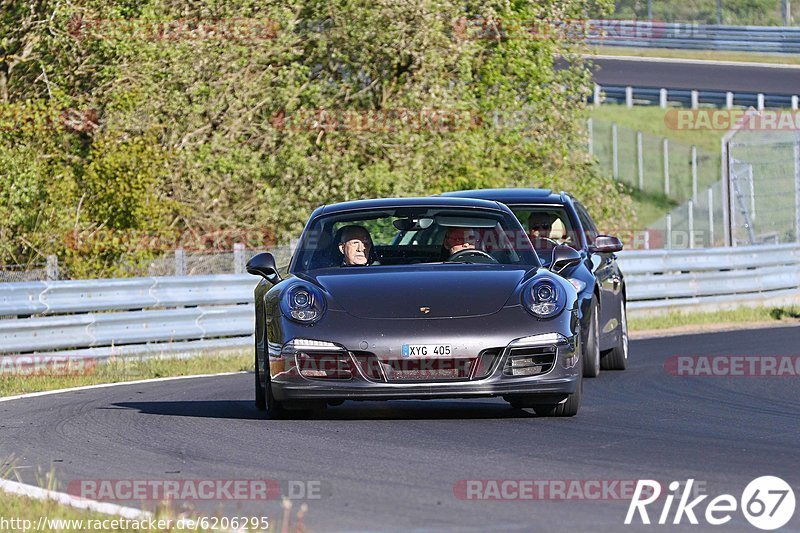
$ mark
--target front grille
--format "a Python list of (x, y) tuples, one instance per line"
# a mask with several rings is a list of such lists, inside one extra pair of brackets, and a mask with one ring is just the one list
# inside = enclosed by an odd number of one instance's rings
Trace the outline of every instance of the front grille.
[(532, 376), (544, 374), (550, 371), (555, 366), (557, 352), (555, 346), (548, 346), (544, 347), (528, 347), (512, 348), (509, 353), (506, 364), (504, 368), (504, 374), (511, 376)]
[(352, 379), (353, 373), (349, 353), (315, 353), (301, 352), (296, 354), (297, 368), (302, 376), (311, 379), (324, 379), (347, 380)]
[(386, 359), (381, 361), (381, 366), (388, 382), (412, 382), (451, 381), (468, 380), (476, 358), (423, 358), (421, 359)]

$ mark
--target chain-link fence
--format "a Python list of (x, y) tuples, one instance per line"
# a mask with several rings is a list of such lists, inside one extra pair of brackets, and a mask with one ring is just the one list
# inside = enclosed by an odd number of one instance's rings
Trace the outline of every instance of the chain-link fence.
[(701, 191), (720, 179), (720, 154), (705, 151), (695, 146), (677, 142), (620, 126), (613, 122), (590, 119), (589, 128), (591, 138), (590, 147), (602, 172), (643, 193), (663, 197), (681, 203), (695, 198)]
[(800, 241), (800, 131), (770, 131), (742, 129), (727, 136), (728, 185), (730, 189), (730, 218), (731, 244), (742, 245), (795, 242)]
[[(127, 277), (164, 276), (192, 276), (222, 274), (245, 274), (247, 261), (262, 250), (250, 250), (238, 245), (231, 251), (207, 252), (189, 251), (178, 249), (155, 259), (146, 260), (123, 254), (119, 259), (119, 265)], [(46, 263), (33, 263), (29, 265), (0, 265), (0, 282), (18, 282), (69, 279), (69, 274), (59, 267), (57, 256), (49, 256)], [(284, 270), (288, 267), (294, 249), (293, 245), (272, 247), (268, 251), (274, 255), (278, 266)]]

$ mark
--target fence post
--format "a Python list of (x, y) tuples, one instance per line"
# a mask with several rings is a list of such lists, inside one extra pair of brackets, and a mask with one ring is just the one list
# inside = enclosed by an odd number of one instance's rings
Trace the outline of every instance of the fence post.
[(661, 108), (666, 108), (668, 105), (668, 94), (667, 89), (663, 88), (660, 89), (659, 98), (659, 104)]
[(601, 103), (601, 92), (600, 87), (598, 84), (594, 84), (593, 95), (593, 105), (596, 107), (600, 105)]
[(664, 184), (664, 192), (666, 196), (670, 196), (670, 188), (669, 165), (669, 142), (667, 138), (663, 138), (663, 162)]
[(759, 111), (764, 110), (765, 105), (764, 100), (764, 94), (762, 93), (758, 93), (757, 98), (757, 108)]
[(727, 92), (726, 93), (726, 108), (729, 110), (733, 108), (734, 102), (734, 93), (729, 91)]
[(696, 145), (691, 145), (691, 166), (692, 188), (692, 201), (697, 202), (698, 191), (697, 174), (697, 152)]
[(643, 155), (643, 151), (642, 132), (637, 130), (637, 155), (638, 175), (638, 179), (639, 189), (644, 191), (644, 176)]
[(688, 247), (693, 250), (694, 246), (695, 234), (694, 227), (694, 201), (690, 199), (687, 203), (688, 211), (688, 231), (689, 243)]
[(694, 109), (698, 109), (699, 105), (699, 94), (697, 90), (692, 90), (691, 93), (691, 109), (696, 110)]
[(594, 156), (593, 147), (593, 120), (590, 116), (587, 121), (588, 137), (588, 150), (590, 155)]
[(612, 124), (612, 174), (614, 179), (617, 180), (619, 179), (618, 166), (618, 138), (617, 125), (614, 121)]
[(47, 255), (46, 278), (48, 281), (53, 280), (59, 280), (59, 272), (58, 257), (55, 255)]
[(708, 217), (709, 227), (709, 247), (714, 247), (714, 214), (713, 203), (714, 199), (713, 192), (713, 188), (709, 187), (708, 192), (708, 199), (709, 213)]
[(186, 275), (186, 270), (185, 251), (181, 248), (177, 248), (175, 251), (175, 276), (182, 276)]
[(234, 243), (234, 274), (244, 274), (246, 269), (245, 250), (245, 245), (242, 243)]
[(630, 86), (626, 86), (625, 91), (626, 108), (627, 107), (629, 108), (633, 107), (633, 88)]
[(665, 249), (671, 249), (672, 237), (672, 216), (670, 212), (666, 216), (666, 236)]
[(791, 98), (791, 107), (793, 111), (797, 111), (798, 109), (798, 95), (793, 95)]
[(795, 185), (795, 223), (796, 241), (800, 243), (800, 133), (796, 133), (794, 147), (794, 163)]

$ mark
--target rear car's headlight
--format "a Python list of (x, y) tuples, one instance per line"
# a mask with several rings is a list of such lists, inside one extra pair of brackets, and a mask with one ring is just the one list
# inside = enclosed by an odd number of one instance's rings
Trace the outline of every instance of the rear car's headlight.
[(555, 317), (564, 309), (566, 301), (566, 296), (564, 291), (554, 281), (547, 279), (543, 279), (534, 282), (525, 287), (522, 292), (522, 304), (531, 314), (541, 319), (547, 319)]
[(319, 320), (325, 312), (326, 304), (322, 291), (312, 285), (304, 283), (299, 283), (291, 286), (285, 291), (280, 300), (280, 307), (283, 314), (288, 318), (302, 324), (312, 324)]

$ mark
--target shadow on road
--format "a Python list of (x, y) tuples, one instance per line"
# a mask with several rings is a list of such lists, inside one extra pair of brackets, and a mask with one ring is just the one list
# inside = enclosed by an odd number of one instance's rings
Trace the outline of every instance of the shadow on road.
[[(536, 418), (532, 411), (512, 408), (503, 401), (476, 401), (472, 400), (454, 401), (419, 401), (410, 400), (404, 401), (370, 402), (346, 402), (342, 405), (328, 408), (322, 411), (298, 411), (295, 418), (306, 420), (447, 420)], [(190, 417), (230, 419), (270, 419), (268, 414), (255, 409), (252, 401), (216, 400), (218, 401), (154, 401), (122, 402), (111, 404), (118, 409), (132, 409), (144, 414)]]

